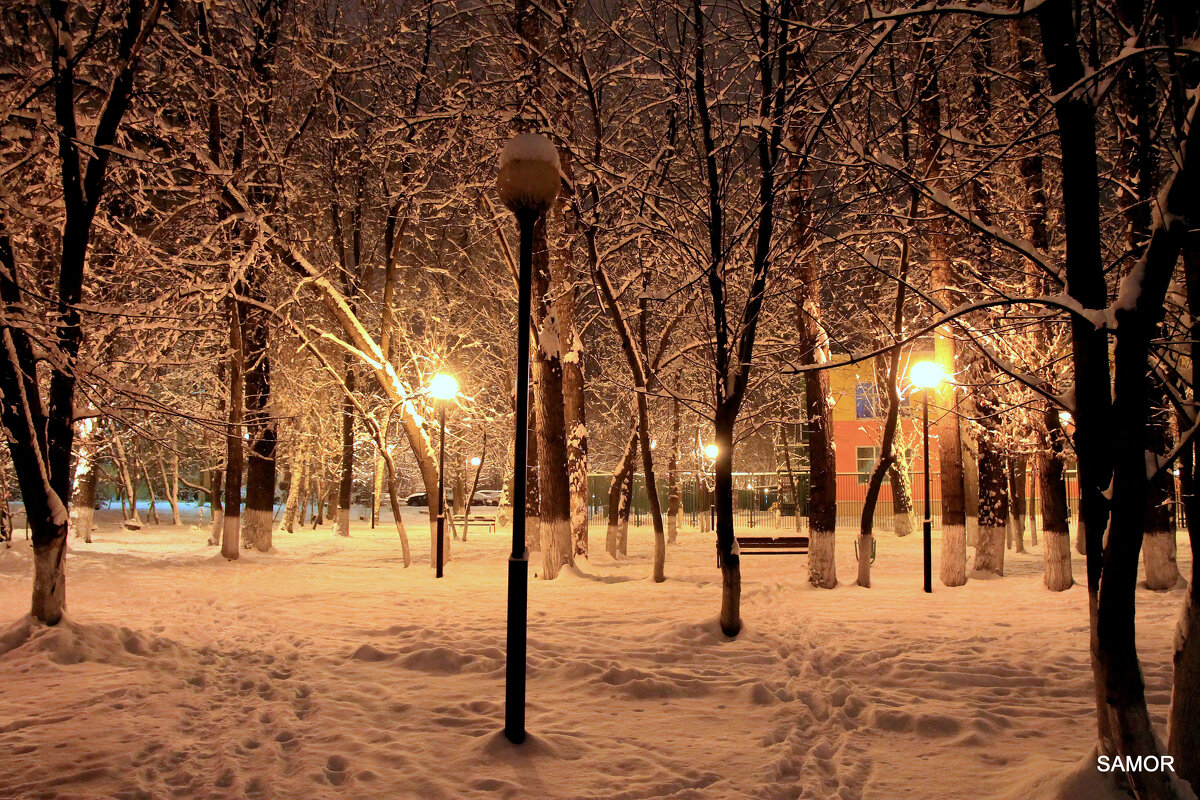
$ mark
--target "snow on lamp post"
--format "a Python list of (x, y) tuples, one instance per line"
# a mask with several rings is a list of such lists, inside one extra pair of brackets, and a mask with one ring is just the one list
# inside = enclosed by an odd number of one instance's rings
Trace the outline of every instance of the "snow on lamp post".
[(924, 480), (923, 557), (923, 588), (926, 593), (932, 593), (931, 570), (931, 533), (932, 527), (930, 489), (929, 432), (929, 391), (938, 387), (945, 380), (945, 373), (938, 363), (930, 361), (922, 361), (913, 365), (910, 372), (910, 380), (914, 386), (923, 390), (923, 448)]
[(458, 395), (458, 382), (453, 376), (446, 374), (437, 374), (431, 380), (427, 392), (438, 401), (439, 417), (439, 430), (438, 501), (438, 511), (436, 528), (435, 563), (437, 579), (443, 577), (445, 521), (444, 478), (445, 414), (447, 404)]
[(528, 553), (525, 547), (525, 509), (528, 439), (528, 398), (531, 309), (533, 230), (538, 218), (552, 207), (557, 198), (561, 183), (557, 150), (548, 139), (538, 134), (524, 133), (516, 136), (506, 144), (500, 155), (497, 191), (503, 203), (516, 216), (520, 235), (520, 250), (518, 282), (517, 357), (514, 460), (512, 552), (509, 559), (505, 713), (504, 735), (514, 744), (525, 740), (526, 651), (527, 645)]

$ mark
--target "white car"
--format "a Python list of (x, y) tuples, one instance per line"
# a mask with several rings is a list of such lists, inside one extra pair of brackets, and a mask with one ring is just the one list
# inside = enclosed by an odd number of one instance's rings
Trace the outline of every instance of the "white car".
[(475, 492), (472, 498), (472, 504), (488, 506), (498, 506), (501, 498), (501, 490), (480, 490)]

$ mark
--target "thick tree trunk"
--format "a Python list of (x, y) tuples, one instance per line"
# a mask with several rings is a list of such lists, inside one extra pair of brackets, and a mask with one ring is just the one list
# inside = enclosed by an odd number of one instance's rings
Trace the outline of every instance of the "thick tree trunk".
[[(562, 367), (563, 417), (567, 440), (567, 465), (569, 477), (569, 492), (572, 550), (575, 557), (588, 558), (588, 434), (585, 415), (586, 403), (585, 385), (582, 367), (583, 349), (575, 327), (574, 314), (576, 299), (570, 275), (558, 276), (559, 294), (557, 303), (558, 321), (564, 347)], [(565, 268), (569, 248), (563, 248), (564, 254), (559, 263)]]
[(994, 440), (996, 432), (986, 430), (980, 435), (978, 464), (979, 476), (978, 533), (973, 567), (975, 571), (1004, 576), (1005, 534), (1009, 510), (1007, 465), (1005, 457)]
[(1066, 437), (1061, 424), (1058, 410), (1047, 405), (1043, 414), (1043, 442), (1038, 454), (1038, 475), (1041, 500), (1044, 562), (1044, 583), (1050, 591), (1064, 591), (1073, 585), (1071, 546), (1069, 528), (1069, 511), (1065, 479), (1065, 461)]
[(564, 417), (563, 380), (563, 356), (552, 288), (546, 230), (547, 218), (543, 214), (535, 224), (533, 252), (533, 321), (539, 332), (535, 352), (539, 375), (536, 388), (538, 469), (542, 563), (541, 577), (548, 580), (556, 577), (562, 566), (574, 564), (571, 521), (570, 478), (567, 455), (567, 434)]
[(715, 499), (717, 523), (717, 544), (718, 558), (722, 580), (722, 593), (719, 620), (722, 631), (728, 636), (735, 636), (741, 631), (740, 603), (741, 591), (740, 556), (735, 537), (733, 513), (733, 483), (732, 474), (734, 439), (733, 433), (734, 417), (728, 410), (718, 407), (715, 421), (715, 441), (718, 451), (715, 461)]
[[(1175, 495), (1174, 476), (1170, 470), (1162, 469), (1148, 482), (1144, 520), (1143, 558), (1147, 589), (1159, 591), (1172, 589), (1180, 578), (1176, 555)], [(1148, 452), (1164, 458), (1173, 448), (1167, 400), (1163, 389), (1159, 384), (1148, 388), (1150, 399), (1147, 427)]]
[[(337, 522), (336, 531), (337, 535), (346, 537), (350, 536), (350, 510), (352, 498), (354, 459), (354, 405), (352, 399), (346, 398), (343, 404), (342, 419), (340, 477), (338, 488)], [(346, 390), (352, 393), (355, 389), (355, 371), (348, 359), (345, 377)], [(433, 505), (431, 500), (431, 510)]]
[(137, 454), (137, 464), (141, 471), (147, 486), (149, 500), (147, 517), (148, 521), (155, 525), (160, 525), (160, 520), (156, 505), (157, 501), (157, 497), (153, 487), (152, 479), (145, 462), (142, 458), (140, 454)]
[[(249, 439), (246, 473), (246, 500), (241, 529), (242, 546), (265, 552), (271, 550), (277, 466), (276, 461), (277, 439), (276, 425), (270, 413), (271, 373), (269, 346), (269, 314), (265, 311), (243, 303), (245, 362), (244, 366), (246, 431)], [(243, 291), (265, 301), (264, 276), (260, 274), (243, 285)]]
[(910, 462), (897, 452), (896, 463), (891, 467), (888, 473), (893, 497), (893, 529), (897, 537), (903, 537), (913, 533), (915, 522), (913, 514), (913, 500), (911, 482)]
[[(811, 584), (819, 588), (830, 589), (837, 587), (836, 560), (837, 486), (836, 457), (832, 420), (833, 399), (830, 390), (827, 370), (804, 372), (804, 399), (808, 430), (809, 484), (808, 512), (810, 547), (808, 560)], [(801, 260), (796, 302), (797, 308), (797, 345), (803, 364), (822, 364), (829, 362), (829, 344), (820, 319), (820, 286), (816, 260), (810, 257)]]
[(239, 556), (239, 542), (243, 455), (243, 412), (244, 402), (243, 369), (244, 361), (240, 305), (230, 298), (229, 305), (230, 339), (229, 386), (226, 469), (224, 493), (224, 513), (222, 527), (221, 550), (223, 557), (235, 561)]

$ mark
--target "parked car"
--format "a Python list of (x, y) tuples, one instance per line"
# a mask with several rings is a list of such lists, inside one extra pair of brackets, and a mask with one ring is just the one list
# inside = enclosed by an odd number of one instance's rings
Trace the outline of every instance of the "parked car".
[(472, 504), (476, 505), (491, 506), (498, 506), (500, 501), (501, 494), (501, 490), (480, 490), (475, 492), (472, 498)]
[(428, 499), (426, 493), (422, 492), (420, 493), (416, 493), (409, 495), (406, 499), (406, 504), (409, 506), (428, 506)]

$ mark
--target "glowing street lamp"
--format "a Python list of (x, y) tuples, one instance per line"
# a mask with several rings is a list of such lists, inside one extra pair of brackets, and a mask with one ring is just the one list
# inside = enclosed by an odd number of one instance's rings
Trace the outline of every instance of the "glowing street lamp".
[(719, 450), (716, 444), (707, 444), (704, 449), (704, 453), (709, 460), (715, 460), (719, 452)]
[(477, 456), (471, 458), (469, 462), (471, 466), (479, 466), (481, 463), (481, 458)]
[(435, 375), (431, 380), (427, 392), (438, 401), (440, 434), (438, 476), (438, 510), (436, 530), (435, 565), (437, 578), (443, 577), (445, 519), (444, 510), (444, 456), (445, 434), (445, 415), (446, 405), (458, 395), (458, 381), (451, 375), (442, 373)]
[(914, 387), (922, 389), (923, 403), (924, 497), (923, 542), (923, 588), (926, 593), (932, 593), (931, 535), (932, 523), (931, 517), (929, 441), (929, 391), (937, 388), (945, 379), (945, 372), (938, 363), (931, 361), (922, 361), (913, 365), (910, 371), (910, 379)]
[(528, 552), (525, 547), (525, 509), (528, 439), (528, 402), (533, 233), (535, 223), (556, 201), (561, 184), (558, 154), (553, 144), (540, 134), (524, 133), (516, 136), (505, 145), (500, 156), (497, 190), (502, 202), (516, 217), (521, 235), (518, 280), (517, 357), (513, 494), (514, 500), (512, 552), (509, 559), (505, 709), (505, 736), (512, 743), (522, 743), (525, 738), (526, 652), (527, 646)]

